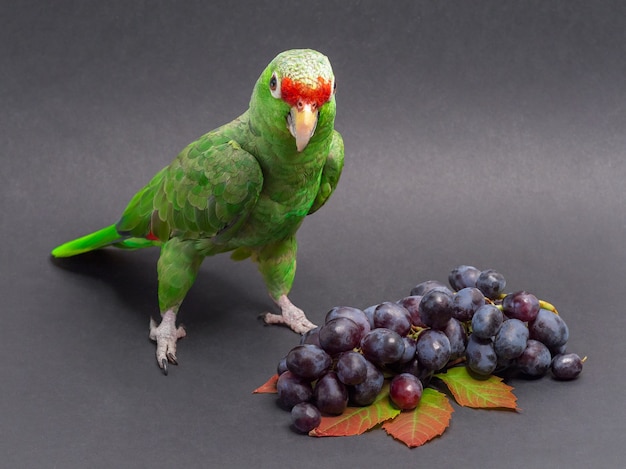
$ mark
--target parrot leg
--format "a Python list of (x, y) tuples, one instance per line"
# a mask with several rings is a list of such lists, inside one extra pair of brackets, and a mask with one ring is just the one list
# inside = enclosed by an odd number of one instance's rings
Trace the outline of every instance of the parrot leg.
[(156, 321), (151, 318), (149, 338), (156, 342), (156, 356), (158, 364), (166, 376), (168, 372), (168, 362), (177, 366), (176, 348), (177, 340), (187, 336), (184, 326), (176, 326), (176, 321), (178, 310), (187, 293), (195, 281), (199, 267), (204, 257), (198, 253), (193, 242), (174, 238), (163, 244), (157, 266), (158, 276), (158, 292), (159, 306), (161, 313), (161, 323), (157, 326)]
[(286, 295), (281, 295), (275, 303), (281, 308), (281, 314), (264, 313), (263, 317), (265, 324), (279, 324), (288, 326), (295, 332), (303, 334), (317, 326), (309, 320), (301, 309), (292, 304)]
[(283, 240), (263, 247), (255, 253), (254, 259), (257, 263), (271, 296), (281, 311), (281, 314), (266, 313), (262, 315), (266, 324), (281, 324), (289, 327), (295, 332), (302, 334), (317, 326), (307, 319), (303, 311), (291, 303), (287, 296), (291, 288), (295, 276), (297, 244), (295, 237), (291, 236)]
[(183, 325), (176, 327), (176, 313), (172, 310), (168, 310), (162, 317), (161, 323), (157, 326), (156, 321), (151, 317), (149, 338), (157, 343), (156, 358), (161, 368), (166, 376), (168, 372), (167, 363), (177, 364), (176, 351), (176, 346), (177, 340), (186, 337), (186, 332)]

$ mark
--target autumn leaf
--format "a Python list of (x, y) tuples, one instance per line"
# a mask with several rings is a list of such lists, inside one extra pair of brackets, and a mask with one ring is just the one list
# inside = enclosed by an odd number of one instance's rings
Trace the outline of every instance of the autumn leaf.
[(394, 407), (391, 403), (388, 397), (388, 385), (386, 385), (371, 405), (363, 407), (348, 407), (340, 416), (324, 416), (319, 426), (308, 434), (317, 437), (334, 436), (346, 436), (359, 435), (380, 423), (395, 417), (400, 413), (400, 410)]
[(474, 408), (504, 408), (516, 410), (518, 409), (516, 402), (518, 398), (512, 393), (513, 388), (502, 382), (502, 378), (493, 375), (485, 379), (479, 379), (472, 377), (465, 366), (449, 368), (447, 372), (434, 375), (445, 383), (459, 405)]
[(278, 374), (275, 374), (265, 383), (259, 387), (254, 390), (253, 393), (277, 393), (277, 388), (276, 386), (279, 376)]
[(389, 435), (411, 447), (415, 447), (420, 446), (443, 433), (448, 427), (450, 422), (453, 409), (446, 395), (440, 392), (430, 388), (425, 388), (417, 408), (411, 411), (405, 411), (393, 419), (384, 423), (382, 427)]

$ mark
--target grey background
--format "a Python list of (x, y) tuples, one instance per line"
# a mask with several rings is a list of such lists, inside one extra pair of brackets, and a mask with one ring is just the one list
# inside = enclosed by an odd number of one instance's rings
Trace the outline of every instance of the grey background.
[[(0, 9), (0, 197), (1, 204), (0, 455), (3, 467), (414, 467), (621, 467), (625, 446), (623, 285), (626, 272), (624, 181), (626, 174), (626, 8), (623, 2), (584, 1), (364, 2), (234, 2), (216, 1), (2, 2)], [(245, 110), (255, 79), (274, 54), (296, 46), (319, 49), (331, 57), (338, 83), (338, 129), (345, 138), (346, 163), (340, 186), (326, 207), (305, 222), (299, 233), (298, 275), (290, 298), (319, 323), (332, 305), (364, 306), (405, 296), (414, 284), (430, 278), (445, 280), (450, 269), (462, 263), (500, 270), (508, 279), (508, 291), (526, 289), (555, 304), (571, 328), (570, 350), (590, 356), (582, 376), (575, 382), (513, 380), (522, 413), (455, 409), (450, 427), (443, 437), (411, 451), (379, 430), (358, 437), (315, 439), (294, 434), (272, 396), (250, 394), (274, 372), (276, 362), (299, 340), (287, 329), (265, 327), (255, 317), (272, 305), (252, 263), (233, 263), (225, 256), (207, 260), (180, 314), (190, 334), (179, 346), (180, 365), (166, 377), (159, 374), (147, 334), (148, 316), (156, 312), (156, 251), (95, 253), (54, 265), (47, 253), (57, 244), (115, 221), (133, 193), (190, 141)]]

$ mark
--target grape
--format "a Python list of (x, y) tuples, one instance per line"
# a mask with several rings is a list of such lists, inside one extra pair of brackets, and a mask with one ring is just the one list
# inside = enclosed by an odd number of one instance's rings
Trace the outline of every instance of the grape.
[(443, 331), (448, 338), (450, 342), (451, 351), (450, 360), (454, 360), (462, 357), (465, 355), (465, 351), (467, 340), (467, 335), (464, 327), (457, 319), (451, 318)]
[(322, 349), (312, 344), (297, 345), (286, 355), (286, 365), (288, 370), (299, 377), (310, 380), (314, 380), (322, 376), (330, 367), (332, 363), (331, 357)]
[(452, 305), (452, 317), (462, 322), (470, 321), (477, 309), (485, 304), (485, 298), (483, 294), (479, 289), (472, 287), (468, 287), (460, 290), (454, 295)]
[(472, 327), (472, 334), (480, 338), (486, 339), (495, 336), (502, 324), (503, 320), (503, 314), (497, 307), (491, 304), (485, 304), (478, 309), (473, 316), (471, 323)]
[(398, 373), (409, 373), (417, 377), (421, 382), (424, 387), (428, 385), (431, 379), (435, 372), (424, 367), (420, 364), (417, 357), (402, 366)]
[(427, 280), (429, 281), (422, 282), (418, 284), (411, 290), (410, 295), (413, 296), (422, 296), (432, 290), (444, 291), (451, 294), (452, 292), (446, 285), (441, 282), (434, 280)]
[(310, 401), (313, 395), (313, 390), (310, 382), (301, 378), (289, 371), (286, 371), (280, 375), (277, 381), (277, 387), (278, 401), (281, 406), (289, 410), (298, 403)]
[(499, 359), (501, 358), (505, 360), (516, 358), (521, 355), (526, 347), (529, 334), (527, 326), (520, 319), (508, 319), (503, 322), (501, 327), (495, 337), (494, 344), (494, 349)]
[(423, 323), (434, 329), (444, 329), (452, 315), (453, 296), (449, 293), (441, 290), (431, 290), (423, 296), (419, 306), (420, 317)]
[(419, 311), (419, 304), (423, 296), (408, 296), (398, 301), (398, 303), (406, 309), (409, 313), (410, 319), (412, 325), (418, 327), (426, 327), (426, 325), (422, 322)]
[(384, 382), (384, 375), (375, 365), (368, 360), (366, 360), (367, 373), (366, 378), (362, 383), (355, 385), (349, 388), (349, 401), (358, 406), (367, 406), (373, 403), (382, 389)]
[(510, 359), (499, 356), (498, 356), (496, 352), (497, 358), (497, 364), (496, 369), (493, 373), (504, 370), (508, 368), (514, 367), (515, 363), (515, 359)]
[(359, 327), (361, 331), (361, 338), (371, 330), (371, 326), (367, 317), (361, 309), (351, 307), (342, 306), (332, 308), (327, 314), (325, 318), (325, 323), (329, 322), (329, 321), (338, 317), (345, 317), (355, 322)]
[(401, 359), (404, 353), (404, 344), (403, 339), (397, 332), (384, 328), (377, 328), (370, 331), (361, 341), (361, 348), (364, 355), (367, 359), (378, 365), (384, 365), (394, 363)]
[(370, 306), (363, 310), (363, 312), (368, 320), (368, 321), (370, 325), (370, 329), (372, 329), (376, 326), (374, 326), (373, 314), (378, 305), (379, 304), (375, 304), (375, 305)]
[(462, 289), (476, 286), (476, 282), (481, 272), (480, 270), (472, 266), (464, 265), (460, 265), (452, 270), (449, 274), (448, 279), (451, 286), (454, 290), (459, 291)]
[(505, 296), (502, 302), (503, 313), (508, 317), (518, 319), (525, 322), (533, 321), (536, 317), (540, 308), (539, 300), (532, 294), (525, 291), (518, 291)]
[(410, 410), (416, 408), (421, 398), (423, 390), (423, 386), (419, 379), (413, 375), (408, 373), (397, 374), (391, 381), (389, 392), (390, 398), (395, 405), (402, 410)]
[(342, 414), (346, 407), (348, 402), (348, 396), (347, 389), (344, 384), (340, 382), (335, 372), (330, 371), (317, 381), (314, 391), (314, 398), (317, 408), (323, 413), (334, 415), (338, 415)]
[(304, 333), (301, 337), (300, 344), (310, 344), (315, 345), (319, 347), (320, 346), (319, 339), (319, 335), (320, 327), (316, 326), (315, 328), (308, 331)]
[(551, 350), (555, 350), (565, 345), (569, 337), (569, 331), (567, 325), (560, 316), (550, 311), (544, 309), (540, 309), (534, 321), (529, 324), (529, 337), (541, 342)]
[(503, 291), (506, 285), (506, 281), (503, 275), (492, 269), (488, 269), (481, 272), (476, 282), (476, 287), (487, 297), (491, 299), (497, 299), (498, 297)]
[(551, 364), (551, 369), (555, 378), (562, 380), (571, 380), (576, 378), (582, 372), (583, 362), (579, 355), (572, 353), (568, 353), (566, 354), (559, 354), (554, 357)]
[(402, 356), (398, 361), (400, 364), (404, 364), (415, 358), (416, 354), (416, 340), (411, 337), (403, 337), (404, 348), (404, 352)]
[(493, 373), (497, 366), (497, 357), (494, 350), (493, 341), (489, 338), (485, 339), (478, 337), (472, 332), (469, 337), (466, 349), (466, 364), (469, 369), (478, 375), (483, 376), (487, 376)]
[(366, 359), (359, 352), (349, 351), (342, 354), (337, 361), (336, 367), (338, 379), (346, 385), (353, 385), (361, 383), (365, 380), (367, 373)]
[(279, 361), (279, 362), (277, 366), (277, 374), (279, 375), (281, 374), (288, 369), (286, 363), (286, 356)]
[(419, 363), (416, 355), (414, 358), (398, 367), (398, 373), (409, 373), (419, 378), (422, 376), (424, 370)]
[(409, 312), (402, 306), (396, 303), (384, 302), (378, 305), (373, 314), (374, 324), (376, 328), (384, 328), (393, 330), (403, 337), (411, 330), (411, 322)]
[(308, 433), (320, 425), (321, 421), (321, 413), (313, 404), (306, 402), (302, 402), (295, 405), (291, 410), (291, 421), (294, 428), (301, 433)]
[(551, 355), (547, 347), (541, 342), (530, 338), (524, 351), (516, 360), (516, 366), (525, 374), (532, 377), (540, 377), (546, 374), (551, 364)]
[(361, 339), (361, 328), (353, 321), (345, 317), (337, 317), (324, 324), (320, 329), (319, 336), (320, 346), (331, 355), (335, 355), (341, 352), (351, 350), (357, 346)]
[(430, 370), (438, 370), (444, 367), (450, 359), (451, 353), (450, 341), (446, 335), (442, 332), (437, 330), (430, 329), (424, 331), (418, 336), (417, 343), (417, 358), (422, 366)]

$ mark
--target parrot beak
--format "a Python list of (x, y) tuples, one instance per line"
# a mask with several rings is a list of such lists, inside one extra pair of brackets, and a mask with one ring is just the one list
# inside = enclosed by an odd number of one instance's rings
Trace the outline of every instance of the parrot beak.
[(302, 101), (298, 101), (298, 103), (292, 107), (288, 115), (287, 120), (289, 131), (296, 141), (296, 147), (298, 152), (302, 152), (306, 147), (316, 128), (318, 117), (318, 111), (316, 107), (310, 103), (303, 103)]

